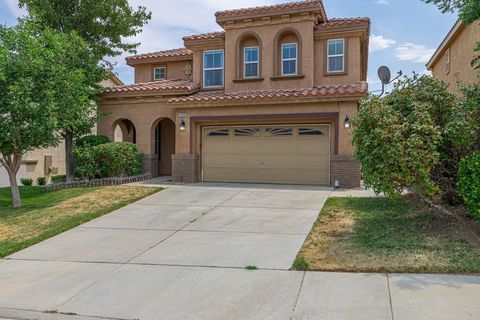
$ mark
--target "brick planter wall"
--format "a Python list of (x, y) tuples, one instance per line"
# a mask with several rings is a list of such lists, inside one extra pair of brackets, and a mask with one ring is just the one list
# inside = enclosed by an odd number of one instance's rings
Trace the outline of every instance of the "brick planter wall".
[(335, 181), (339, 181), (339, 188), (353, 188), (360, 187), (361, 175), (361, 168), (359, 163), (355, 160), (353, 156), (337, 155), (333, 155), (331, 161), (331, 185), (335, 187)]
[(198, 181), (198, 159), (199, 159), (197, 155), (189, 154), (184, 155), (180, 154), (173, 154), (172, 157), (172, 178), (173, 182), (178, 183), (193, 183)]

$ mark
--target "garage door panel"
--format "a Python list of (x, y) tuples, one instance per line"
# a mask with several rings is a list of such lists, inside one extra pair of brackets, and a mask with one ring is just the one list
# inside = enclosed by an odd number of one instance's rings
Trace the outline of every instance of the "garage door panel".
[(203, 145), (204, 151), (205, 154), (220, 153), (220, 154), (227, 153), (227, 154), (231, 153), (231, 143), (229, 139), (221, 138), (214, 138), (212, 139), (207, 139)]
[(235, 182), (279, 183), (308, 184), (315, 184), (330, 185), (330, 134), (328, 126), (314, 126), (292, 125), (290, 126), (279, 126), (277, 130), (270, 126), (237, 129), (239, 127), (220, 127), (208, 129), (217, 132), (231, 132), (228, 136), (204, 137), (203, 142), (202, 168), (204, 181)]

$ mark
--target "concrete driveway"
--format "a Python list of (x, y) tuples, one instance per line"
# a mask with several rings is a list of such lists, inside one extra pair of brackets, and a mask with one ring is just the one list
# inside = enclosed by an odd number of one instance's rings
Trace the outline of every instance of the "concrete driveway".
[[(294, 272), (288, 270), (325, 201), (332, 193), (330, 189), (298, 186), (198, 184), (189, 186), (171, 186), (162, 192), (17, 253), (0, 262), (0, 318), (29, 319), (85, 319), (98, 318), (125, 319), (328, 319), (409, 319), (479, 319), (480, 278), (472, 277)], [(247, 265), (256, 265), (260, 270), (250, 271), (243, 269)]]

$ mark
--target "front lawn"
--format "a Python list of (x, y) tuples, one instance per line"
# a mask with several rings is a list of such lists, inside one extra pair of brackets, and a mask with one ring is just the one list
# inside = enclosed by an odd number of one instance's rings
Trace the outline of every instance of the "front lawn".
[(327, 201), (297, 258), (296, 265), (303, 266), (310, 270), (323, 271), (386, 272), (451, 273), (480, 273), (480, 228), (478, 223), (467, 220), (467, 224), (462, 224), (455, 218), (432, 211), (413, 196), (404, 196), (400, 202), (394, 202), (386, 198), (332, 198)]
[(22, 208), (14, 210), (11, 206), (11, 199), (10, 188), (0, 188), (0, 257), (4, 257), (15, 252), (63, 232), (105, 214), (157, 192), (162, 189), (154, 188), (123, 186), (66, 189), (49, 192), (40, 187), (20, 187), (22, 199)]

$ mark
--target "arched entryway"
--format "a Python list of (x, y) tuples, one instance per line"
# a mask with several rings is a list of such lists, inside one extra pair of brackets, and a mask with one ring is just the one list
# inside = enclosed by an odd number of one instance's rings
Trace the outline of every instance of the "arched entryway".
[(116, 121), (115, 121), (113, 125), (113, 141), (116, 142), (129, 142), (136, 143), (136, 129), (132, 121), (131, 121), (127, 119), (120, 119)]
[(152, 127), (152, 133), (154, 145), (153, 148), (154, 152), (157, 157), (158, 161), (158, 175), (162, 176), (170, 176), (172, 173), (172, 156), (175, 152), (175, 123), (171, 119), (167, 118), (157, 120)]

